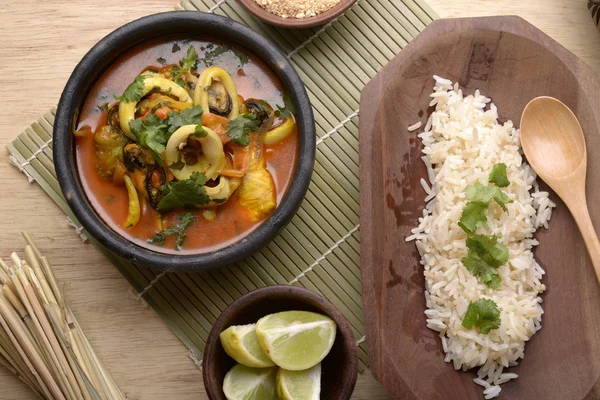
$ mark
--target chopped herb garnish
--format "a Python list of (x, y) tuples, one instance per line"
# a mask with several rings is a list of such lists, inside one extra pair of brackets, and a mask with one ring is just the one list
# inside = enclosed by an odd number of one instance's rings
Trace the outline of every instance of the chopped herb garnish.
[(464, 208), (460, 219), (458, 224), (465, 232), (470, 233), (474, 233), (478, 228), (486, 225), (487, 221), (487, 214), (489, 203), (468, 202)]
[(492, 267), (498, 267), (507, 263), (508, 259), (508, 248), (498, 242), (499, 237), (494, 235), (474, 235), (466, 239), (466, 244), (469, 251), (477, 254)]
[(168, 118), (166, 122), (168, 125), (168, 132), (171, 134), (181, 127), (187, 125), (196, 125), (201, 124), (201, 122), (203, 111), (200, 105), (197, 105), (186, 109), (180, 112), (175, 112), (171, 109), (168, 114)]
[(184, 161), (180, 157), (177, 161), (169, 165), (168, 166), (169, 169), (182, 170), (185, 166), (186, 165)]
[(230, 121), (227, 126), (227, 134), (233, 142), (239, 145), (243, 146), (247, 146), (250, 142), (250, 138), (249, 133), (256, 131), (259, 127), (260, 123), (253, 114), (247, 113), (249, 114), (244, 114)]
[(207, 46), (206, 49), (208, 50), (205, 54), (204, 61), (207, 66), (210, 66), (214, 64), (216, 58), (228, 52), (232, 52), (239, 60), (239, 66), (243, 66), (249, 62), (249, 58), (247, 54), (243, 51), (237, 48), (233, 47), (233, 48), (226, 45), (221, 45), (216, 47), (212, 46)]
[(167, 129), (167, 125), (157, 116), (154, 114), (148, 114), (145, 120), (139, 119), (130, 121), (130, 128), (136, 137), (138, 144), (150, 150), (154, 158), (159, 165), (162, 165), (162, 154), (165, 149), (165, 146), (170, 136)]
[(181, 68), (182, 73), (188, 72), (192, 69), (196, 69), (198, 61), (198, 56), (195, 48), (190, 45), (187, 51), (186, 56), (181, 59), (179, 63)]
[(469, 185), (465, 190), (465, 194), (470, 201), (481, 203), (485, 203), (489, 204), (494, 199), (497, 194), (499, 190), (496, 186), (485, 186), (479, 182), (477, 182), (473, 185)]
[(235, 55), (236, 55), (240, 62), (240, 66), (243, 66), (249, 62), (249, 58), (247, 54), (243, 51), (234, 47), (234, 48), (231, 49)]
[(176, 182), (170, 182), (162, 192), (166, 195), (159, 203), (156, 210), (162, 213), (173, 209), (203, 205), (209, 203), (210, 199), (206, 192), (204, 186), (206, 182), (206, 176), (202, 173), (194, 172), (188, 179)]
[(293, 114), (295, 113), (295, 108), (289, 93), (284, 93), (283, 95), (283, 99), (284, 103), (283, 107), (276, 105), (277, 111), (276, 109), (276, 114), (279, 118), (284, 119), (288, 118)]
[(498, 190), (498, 193), (494, 196), (494, 200), (504, 211), (508, 211), (507, 210), (506, 204), (514, 202), (512, 201), (514, 200), (510, 200), (508, 196), (504, 191)]
[(208, 134), (208, 133), (201, 124), (198, 124), (195, 129), (194, 132), (194, 136), (198, 138), (203, 138), (207, 136)]
[(163, 245), (167, 237), (173, 235), (177, 235), (176, 242), (176, 250), (180, 250), (183, 245), (186, 235), (185, 231), (195, 220), (196, 217), (190, 212), (187, 212), (182, 214), (178, 217), (179, 223), (173, 227), (164, 230), (158, 233), (154, 236), (148, 240), (148, 243), (155, 243)]
[(146, 76), (140, 75), (135, 78), (135, 79), (125, 90), (121, 96), (114, 96), (118, 100), (128, 102), (137, 102), (141, 99), (143, 95), (144, 83)]
[(499, 276), (497, 269), (492, 267), (488, 264), (479, 256), (475, 253), (469, 252), (467, 256), (462, 258), (461, 260), (463, 264), (471, 274), (478, 277), (485, 285), (493, 289), (498, 289), (502, 282)]
[(489, 182), (494, 184), (499, 187), (507, 187), (510, 183), (507, 176), (507, 168), (506, 164), (502, 163), (498, 163), (493, 166), (492, 171), (489, 176)]
[(162, 65), (165, 65), (167, 63), (166, 59), (162, 57), (158, 57), (157, 60), (158, 63)]
[(108, 110), (109, 106), (109, 104), (108, 103), (104, 103), (99, 105), (98, 105), (93, 109), (97, 112), (103, 112)]
[(485, 235), (475, 235), (466, 239), (466, 244), (469, 249), (468, 255), (461, 260), (463, 264), (474, 276), (478, 276), (481, 281), (489, 287), (495, 289), (500, 288), (501, 280), (498, 273), (497, 268), (508, 261), (508, 249), (498, 242), (498, 237), (493, 235), (489, 236)]
[(481, 299), (474, 302), (470, 302), (470, 303), (463, 319), (462, 326), (468, 329), (478, 328), (481, 333), (488, 334), (491, 330), (499, 328), (501, 324), (500, 312), (498, 309), (497, 305), (494, 301), (487, 299)]
[(177, 43), (174, 43), (172, 47), (172, 53), (178, 52), (181, 48), (180, 47)]
[(487, 215), (489, 204), (494, 200), (506, 212), (506, 204), (513, 202), (506, 194), (496, 186), (485, 186), (477, 181), (474, 185), (470, 185), (465, 189), (465, 193), (469, 201), (463, 210), (460, 220), (458, 224), (464, 231), (470, 234), (474, 233), (477, 228), (484, 226), (487, 222)]

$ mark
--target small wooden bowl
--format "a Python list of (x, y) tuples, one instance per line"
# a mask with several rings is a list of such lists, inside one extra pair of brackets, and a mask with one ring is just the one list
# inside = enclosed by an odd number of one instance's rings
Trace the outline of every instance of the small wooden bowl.
[(255, 0), (237, 0), (245, 9), (258, 18), (270, 24), (285, 28), (308, 28), (324, 24), (334, 19), (343, 13), (354, 4), (358, 0), (341, 0), (338, 4), (327, 11), (313, 17), (309, 17), (300, 19), (292, 18), (283, 18), (267, 11), (258, 5)]
[(225, 374), (237, 363), (227, 355), (221, 345), (219, 336), (221, 332), (233, 325), (241, 325), (253, 323), (265, 315), (278, 312), (296, 310), (317, 312), (328, 316), (334, 320), (337, 325), (337, 332), (335, 341), (331, 351), (322, 363), (322, 377), (321, 398), (329, 400), (345, 400), (350, 399), (356, 382), (358, 371), (356, 341), (351, 328), (347, 320), (333, 304), (321, 296), (304, 288), (287, 286), (271, 286), (258, 289), (248, 293), (235, 301), (222, 313), (213, 326), (206, 344), (203, 359), (203, 378), (207, 396), (212, 400), (226, 400), (222, 388)]

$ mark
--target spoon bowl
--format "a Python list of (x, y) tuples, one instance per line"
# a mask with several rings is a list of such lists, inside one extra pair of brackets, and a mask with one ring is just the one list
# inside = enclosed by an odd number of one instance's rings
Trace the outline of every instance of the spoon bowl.
[(585, 140), (581, 126), (573, 112), (563, 103), (553, 97), (538, 97), (530, 102), (524, 110), (521, 122), (521, 141), (523, 149), (531, 166), (545, 181), (548, 177), (559, 178), (566, 178), (581, 168), (586, 169), (587, 164)]
[(521, 121), (521, 145), (529, 163), (536, 173), (559, 195), (571, 212), (581, 232), (600, 283), (600, 243), (592, 223), (587, 206), (585, 189), (587, 162), (587, 154), (584, 134), (580, 124), (573, 112), (563, 103), (553, 97), (539, 97), (534, 99), (525, 107)]

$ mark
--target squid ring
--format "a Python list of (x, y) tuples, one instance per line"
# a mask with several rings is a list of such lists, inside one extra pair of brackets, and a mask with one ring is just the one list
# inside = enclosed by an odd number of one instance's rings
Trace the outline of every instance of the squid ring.
[(203, 172), (206, 176), (207, 180), (215, 179), (221, 172), (226, 164), (226, 160), (222, 142), (218, 135), (209, 128), (203, 127), (207, 134), (207, 136), (200, 138), (196, 138), (200, 143), (202, 147), (202, 154), (198, 157), (198, 161), (192, 165), (185, 165), (180, 170), (170, 166), (181, 160), (180, 150), (186, 145), (189, 137), (193, 136), (197, 125), (185, 125), (175, 131), (169, 139), (166, 146), (165, 159), (166, 163), (174, 177), (181, 181), (189, 178), (195, 172)]

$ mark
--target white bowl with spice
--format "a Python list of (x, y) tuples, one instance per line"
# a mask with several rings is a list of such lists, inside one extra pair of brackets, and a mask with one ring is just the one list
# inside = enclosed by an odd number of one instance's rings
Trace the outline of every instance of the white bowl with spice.
[(281, 27), (290, 28), (305, 28), (312, 27), (324, 24), (338, 17), (354, 4), (357, 0), (238, 0), (241, 5), (258, 18), (270, 24)]

